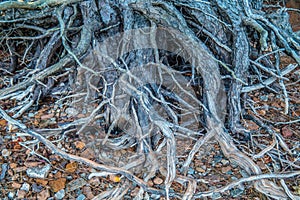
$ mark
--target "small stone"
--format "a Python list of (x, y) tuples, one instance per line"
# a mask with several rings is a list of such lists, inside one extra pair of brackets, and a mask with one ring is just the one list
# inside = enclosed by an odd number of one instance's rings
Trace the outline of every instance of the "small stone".
[(48, 189), (46, 189), (42, 191), (37, 194), (37, 199), (40, 200), (46, 200), (50, 197), (50, 193)]
[(41, 168), (37, 167), (29, 168), (26, 170), (27, 175), (32, 178), (34, 178), (45, 179), (47, 176), (51, 167), (51, 165), (45, 165), (45, 166)]
[(6, 175), (8, 168), (8, 164), (7, 163), (3, 163), (1, 166), (2, 171), (1, 172), (0, 177), (0, 181), (4, 179)]
[(22, 190), (18, 190), (17, 195), (18, 200), (19, 199), (23, 199), (26, 195), (26, 191)]
[(230, 192), (232, 197), (235, 198), (241, 195), (241, 193), (242, 195), (244, 191), (240, 189), (232, 189), (234, 190), (230, 190), (232, 191)]
[(10, 156), (11, 153), (12, 152), (6, 149), (3, 149), (2, 152), (1, 152), (3, 157), (7, 157)]
[(65, 111), (68, 115), (73, 117), (77, 115), (78, 115), (79, 112), (74, 108), (69, 107), (69, 109), (68, 107)]
[(223, 166), (224, 164), (224, 166), (229, 164), (229, 161), (225, 159), (222, 159), (221, 162)]
[(32, 118), (36, 115), (33, 113), (28, 113), (28, 117), (31, 118)]
[(23, 182), (22, 188), (21, 186), (20, 190), (24, 190), (24, 191), (28, 192), (30, 188), (30, 185), (29, 184), (25, 182), (24, 184)]
[(222, 173), (226, 173), (230, 171), (232, 169), (231, 166), (225, 166), (227, 167), (222, 167), (222, 170), (221, 168)]
[(159, 200), (161, 196), (157, 194), (153, 194), (150, 196), (152, 198), (150, 199)]
[(206, 171), (204, 169), (200, 167), (196, 167), (195, 170), (201, 173), (204, 173)]
[(14, 199), (15, 193), (13, 192), (9, 192), (8, 195), (8, 199)]
[(32, 186), (32, 190), (34, 193), (38, 193), (42, 191), (41, 190), (44, 188), (42, 186), (38, 185), (35, 183), (33, 183)]
[(55, 192), (55, 198), (59, 199), (59, 200), (64, 198), (65, 194), (65, 190), (63, 189), (59, 190), (56, 194)]
[(221, 162), (221, 161), (223, 157), (224, 156), (219, 155), (215, 155), (217, 156), (214, 156), (214, 162), (217, 163)]
[(82, 157), (89, 159), (94, 159), (95, 157), (95, 153), (92, 149), (88, 148), (84, 150), (80, 155)]
[(283, 136), (283, 137), (288, 138), (292, 136), (293, 134), (292, 130), (287, 126), (284, 126), (281, 131), (281, 132)]
[(195, 174), (195, 170), (194, 169), (190, 167), (191, 168), (189, 168), (187, 173), (190, 175), (191, 175)]
[(210, 197), (214, 200), (215, 199), (220, 199), (222, 197), (220, 193), (217, 192), (213, 193), (214, 194)]
[(12, 186), (10, 187), (17, 189), (19, 189), (22, 185), (16, 182), (12, 182)]
[(154, 177), (153, 183), (157, 185), (159, 185), (163, 183), (163, 179), (162, 179), (158, 177), (156, 177), (155, 179)]
[(269, 99), (268, 95), (263, 95), (259, 96), (260, 100), (263, 101), (268, 101), (268, 97)]
[(85, 200), (86, 198), (86, 196), (82, 194), (81, 194), (75, 199), (78, 200)]
[(93, 199), (94, 197), (93, 193), (92, 192), (91, 187), (87, 186), (84, 186), (83, 189), (83, 194), (85, 194), (88, 199)]
[(70, 192), (82, 187), (86, 185), (87, 185), (87, 183), (83, 178), (79, 178), (79, 179), (74, 180), (69, 183), (68, 182), (67, 188), (67, 192)]

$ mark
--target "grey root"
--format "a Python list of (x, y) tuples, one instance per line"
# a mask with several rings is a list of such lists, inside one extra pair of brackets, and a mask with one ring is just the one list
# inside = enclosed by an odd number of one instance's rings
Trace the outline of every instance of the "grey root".
[[(273, 90), (283, 94), (285, 105), (285, 113), (289, 113), (289, 99), (284, 75), (291, 73), (299, 66), (300, 35), (292, 30), (284, 1), (274, 2), (239, 0), (186, 1), (182, 0), (159, 1), (75, 0), (68, 1), (38, 0), (30, 3), (26, 1), (8, 1), (0, 3), (1, 75), (0, 100), (16, 99), (18, 107), (14, 109), (13, 117), (7, 114), (10, 111), (0, 107), (0, 115), (11, 124), (36, 139), (30, 146), (42, 143), (53, 152), (66, 159), (78, 161), (99, 171), (90, 175), (120, 174), (126, 178), (125, 184), (106, 193), (101, 193), (99, 197), (122, 199), (133, 183), (140, 186), (139, 197), (156, 194), (183, 199), (204, 198), (218, 192), (222, 193), (244, 183), (253, 183), (257, 191), (275, 199), (299, 199), (284, 182), (285, 178), (299, 177), (300, 172), (296, 170), (280, 173), (263, 174), (252, 153), (259, 152), (256, 156), (271, 155), (275, 163), (283, 164), (282, 168), (299, 169), (299, 162), (291, 163), (285, 156), (294, 156), (283, 138), (267, 124), (257, 118), (253, 119), (277, 145), (267, 146), (254, 141), (253, 152), (240, 146), (242, 142), (232, 137), (237, 135), (244, 137), (252, 133), (240, 122), (246, 115), (247, 93), (264, 88), (268, 91)], [(188, 176), (187, 172), (197, 153), (212, 141), (217, 142), (226, 158), (247, 172), (248, 177), (237, 180), (223, 187), (201, 192), (197, 188), (197, 180)], [(77, 109), (77, 113), (85, 113), (86, 117), (77, 119), (56, 129), (40, 130), (31, 129), (22, 123), (24, 113), (50, 95), (58, 104), (64, 104)], [(88, 144), (97, 148), (98, 158), (94, 161), (62, 151), (49, 138), (63, 132), (76, 125), (76, 133), (81, 137), (97, 132), (99, 123), (107, 128), (105, 134)], [(155, 188), (146, 183), (158, 174), (164, 177), (163, 187)], [(291, 57), (295, 63), (287, 66), (279, 67), (281, 54)], [(171, 184), (175, 182), (184, 185), (185, 190), (181, 192), (174, 191)], [(279, 82), (279, 88), (271, 88), (274, 82)], [(130, 149), (135, 149), (122, 155), (118, 153)], [(189, 146), (189, 150), (182, 148)]]

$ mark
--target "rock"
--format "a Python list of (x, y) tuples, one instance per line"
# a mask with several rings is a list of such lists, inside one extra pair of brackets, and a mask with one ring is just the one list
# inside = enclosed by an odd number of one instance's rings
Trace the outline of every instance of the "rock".
[(3, 157), (7, 157), (10, 156), (11, 153), (12, 152), (7, 149), (3, 149), (1, 152), (1, 153)]
[(29, 184), (25, 182), (24, 184), (23, 182), (22, 188), (21, 186), (20, 190), (24, 190), (24, 191), (28, 192), (30, 188), (30, 185)]
[(214, 156), (214, 162), (217, 163), (221, 162), (221, 161), (223, 157), (224, 156), (219, 155), (215, 155), (217, 156)]
[(81, 194), (75, 199), (78, 200), (85, 200), (86, 198), (86, 196), (82, 194)]
[(200, 167), (196, 167), (195, 169), (197, 172), (204, 173), (206, 171), (204, 169)]
[(163, 179), (162, 179), (158, 177), (156, 177), (155, 179), (154, 177), (153, 183), (157, 185), (159, 185), (163, 183)]
[(229, 164), (229, 161), (225, 159), (222, 159), (221, 162), (223, 166), (224, 164), (224, 166)]
[(83, 178), (78, 178), (80, 179), (76, 179), (72, 181), (69, 183), (68, 182), (67, 188), (67, 192), (70, 192), (82, 187), (88, 184), (87, 183)]
[(88, 199), (93, 199), (94, 197), (93, 193), (92, 192), (91, 187), (87, 186), (84, 186), (83, 189), (83, 194), (85, 194)]
[(281, 131), (281, 132), (283, 136), (283, 137), (288, 138), (292, 136), (293, 134), (292, 130), (287, 126), (284, 126)]
[(50, 197), (50, 193), (48, 189), (46, 189), (37, 194), (37, 199), (40, 200), (46, 200)]
[(149, 197), (151, 197), (151, 199), (158, 200), (162, 197), (161, 196), (157, 194), (153, 194)]
[(55, 192), (55, 198), (59, 199), (59, 200), (64, 198), (65, 194), (65, 190), (63, 189), (59, 190), (56, 194)]
[(214, 200), (215, 199), (220, 199), (222, 197), (220, 193), (217, 192), (213, 193), (214, 194), (210, 197)]
[(8, 199), (14, 199), (15, 193), (13, 192), (9, 192), (8, 195)]
[(39, 167), (28, 168), (26, 171), (27, 175), (32, 178), (34, 178), (45, 179), (47, 176), (51, 167), (52, 166), (48, 164), (41, 168)]
[(11, 187), (15, 189), (19, 189), (22, 185), (16, 182), (12, 182), (12, 183)]
[(36, 115), (33, 113), (28, 113), (28, 117), (31, 118), (32, 118)]
[(227, 167), (222, 167), (222, 170), (221, 168), (222, 173), (226, 173), (230, 171), (232, 169), (231, 166), (225, 166)]
[(244, 191), (243, 190), (238, 188), (239, 189), (234, 189), (230, 191), (232, 192), (230, 192), (232, 197), (235, 198), (241, 195), (241, 193), (242, 195)]
[(268, 97), (269, 99), (268, 95), (263, 95), (259, 96), (260, 100), (263, 101), (268, 101)]
[(68, 115), (73, 117), (77, 115), (78, 115), (79, 112), (74, 108), (69, 107), (69, 109), (68, 107), (65, 111)]
[(35, 183), (33, 183), (32, 186), (32, 190), (34, 193), (38, 193), (42, 191), (41, 190), (44, 188), (42, 186), (38, 185)]
[(4, 179), (5, 178), (9, 165), (8, 167), (8, 163), (3, 163), (1, 166), (1, 170), (2, 168), (0, 176), (0, 181)]
[(22, 190), (18, 190), (17, 195), (18, 200), (19, 199), (23, 199), (26, 195), (26, 191)]

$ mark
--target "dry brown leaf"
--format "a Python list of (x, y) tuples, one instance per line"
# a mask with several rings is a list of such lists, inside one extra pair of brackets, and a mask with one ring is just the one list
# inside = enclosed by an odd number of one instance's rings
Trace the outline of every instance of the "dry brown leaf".
[(54, 192), (58, 192), (60, 190), (65, 188), (66, 182), (66, 178), (60, 178), (55, 180), (49, 181), (49, 185), (52, 191)]
[(43, 179), (35, 179), (35, 182), (43, 186), (46, 186), (48, 183), (48, 181)]
[(75, 162), (70, 162), (72, 163), (68, 163), (66, 166), (65, 171), (69, 173), (74, 173), (76, 170), (78, 166), (79, 165)]
[(84, 143), (80, 141), (76, 141), (75, 143), (75, 147), (80, 150), (84, 148), (85, 147), (85, 143)]
[(5, 127), (7, 125), (7, 121), (3, 119), (0, 119), (0, 126)]
[(117, 183), (121, 181), (121, 177), (117, 175), (112, 174), (110, 175), (109, 176), (109, 180), (113, 182)]

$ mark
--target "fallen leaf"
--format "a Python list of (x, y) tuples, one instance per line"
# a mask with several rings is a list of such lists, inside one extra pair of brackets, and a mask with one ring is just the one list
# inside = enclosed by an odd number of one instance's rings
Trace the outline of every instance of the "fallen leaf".
[(66, 182), (66, 178), (60, 178), (55, 180), (49, 181), (49, 185), (52, 191), (54, 192), (58, 192), (60, 190), (65, 188)]
[(109, 176), (109, 180), (113, 182), (117, 183), (121, 181), (121, 177), (117, 175), (112, 174), (110, 175)]
[(75, 162), (71, 162), (67, 164), (65, 170), (66, 172), (70, 173), (74, 173), (76, 170), (78, 166), (79, 165)]
[(35, 182), (40, 185), (45, 186), (49, 183), (48, 182), (47, 180), (39, 179), (35, 179)]
[(3, 119), (0, 119), (0, 126), (5, 127), (6, 127), (7, 123), (7, 121)]
[(82, 157), (89, 159), (94, 159), (95, 158), (95, 154), (93, 150), (89, 148), (87, 148), (87, 149), (83, 151), (80, 155)]
[(284, 126), (281, 131), (282, 135), (286, 138), (291, 137), (293, 134), (292, 130), (287, 126)]
[(76, 141), (75, 143), (75, 147), (80, 150), (84, 148), (85, 147), (85, 143), (84, 143), (80, 141)]

